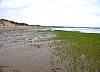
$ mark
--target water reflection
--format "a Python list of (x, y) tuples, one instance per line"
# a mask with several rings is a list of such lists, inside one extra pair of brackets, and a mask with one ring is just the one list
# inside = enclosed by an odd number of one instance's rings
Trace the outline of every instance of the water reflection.
[(100, 33), (100, 29), (98, 28), (99, 29), (93, 28), (54, 28), (54, 30), (58, 30), (71, 31), (79, 31), (85, 33)]

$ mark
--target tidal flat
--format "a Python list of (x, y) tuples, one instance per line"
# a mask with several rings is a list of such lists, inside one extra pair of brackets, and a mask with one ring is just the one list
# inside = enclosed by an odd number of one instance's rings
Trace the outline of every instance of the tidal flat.
[(54, 30), (56, 31), (42, 29), (28, 28), (26, 29), (20, 29), (13, 30), (1, 31), (0, 34), (0, 72), (99, 72), (100, 70), (100, 34), (92, 33), (83, 33), (76, 31), (70, 32), (72, 31), (66, 31)]

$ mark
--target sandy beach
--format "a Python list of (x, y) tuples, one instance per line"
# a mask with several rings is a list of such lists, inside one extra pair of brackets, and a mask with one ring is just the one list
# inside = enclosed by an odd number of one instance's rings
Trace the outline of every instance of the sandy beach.
[(50, 72), (50, 67), (51, 67), (48, 62), (49, 62), (49, 60), (51, 56), (50, 47), (49, 48), (48, 44), (53, 41), (47, 41), (47, 39), (52, 37), (54, 36), (56, 36), (48, 33), (47, 33), (39, 31), (35, 29), (24, 27), (4, 27), (0, 28), (0, 72)]

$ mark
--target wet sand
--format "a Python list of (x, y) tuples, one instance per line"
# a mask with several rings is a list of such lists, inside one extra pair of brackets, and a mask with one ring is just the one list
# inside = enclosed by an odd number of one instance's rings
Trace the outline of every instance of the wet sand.
[(54, 48), (49, 46), (55, 41), (51, 40), (48, 40), (56, 35), (54, 35), (54, 34), (43, 31), (45, 30), (40, 29), (26, 28), (23, 27), (17, 28), (4, 27), (0, 28), (0, 72), (57, 72), (55, 71), (59, 72), (63, 72), (60, 70), (62, 70), (59, 66), (58, 64), (58, 67), (54, 67), (53, 60), (54, 62), (53, 58), (54, 60), (53, 56), (54, 57), (52, 53), (52, 48)]

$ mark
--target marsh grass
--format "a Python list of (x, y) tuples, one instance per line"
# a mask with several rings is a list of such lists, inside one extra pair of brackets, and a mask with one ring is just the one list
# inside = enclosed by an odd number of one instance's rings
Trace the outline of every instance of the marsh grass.
[(47, 32), (51, 32), (56, 34), (56, 37), (52, 38), (54, 40), (61, 40), (61, 42), (60, 43), (56, 43), (56, 48), (54, 48), (54, 54), (58, 56), (59, 56), (62, 61), (67, 59), (67, 56), (70, 56), (72, 59), (72, 63), (69, 65), (71, 66), (73, 70), (72, 72), (78, 72), (82, 71), (89, 72), (96, 72), (99, 68), (100, 70), (100, 34), (90, 33), (91, 34), (87, 33), (74, 32), (68, 31), (58, 31), (60, 30), (56, 31), (50, 31), (50, 30)]

